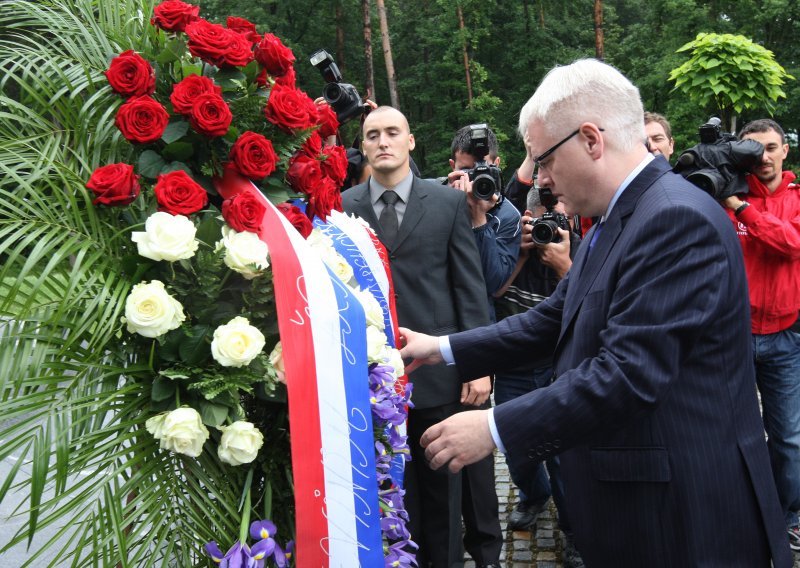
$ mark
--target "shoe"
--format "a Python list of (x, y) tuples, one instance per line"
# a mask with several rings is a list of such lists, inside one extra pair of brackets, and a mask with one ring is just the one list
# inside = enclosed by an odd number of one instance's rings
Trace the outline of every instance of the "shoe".
[(499, 561), (495, 561), (491, 562), (477, 565), (477, 568), (501, 568)]
[(585, 565), (579, 553), (575, 547), (573, 541), (569, 538), (565, 538), (565, 546), (562, 555), (563, 568), (585, 568)]
[(545, 509), (546, 502), (539, 505), (526, 505), (519, 502), (509, 517), (508, 526), (511, 530), (529, 530), (534, 526), (539, 515)]
[(795, 526), (787, 528), (790, 547), (793, 551), (800, 551), (800, 527)]

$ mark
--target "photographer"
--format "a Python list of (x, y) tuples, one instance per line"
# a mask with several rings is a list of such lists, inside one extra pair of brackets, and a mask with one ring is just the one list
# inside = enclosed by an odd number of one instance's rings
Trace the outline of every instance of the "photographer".
[(795, 331), (800, 307), (800, 187), (794, 184), (795, 174), (781, 169), (789, 149), (782, 129), (774, 120), (762, 119), (748, 123), (740, 133), (740, 139), (756, 140), (764, 146), (763, 158), (746, 177), (748, 195), (732, 195), (722, 201), (736, 229), (744, 256), (750, 296), (752, 336), (757, 384), (760, 392), (771, 465), (786, 523), (791, 549), (800, 551), (800, 532), (797, 512), (800, 507), (800, 335)]
[(671, 133), (671, 126), (667, 119), (663, 115), (648, 111), (644, 113), (645, 131), (647, 138), (647, 146), (651, 153), (655, 155), (661, 155), (669, 162), (670, 158), (674, 151), (674, 140)]
[[(510, 202), (503, 198), (499, 167), (500, 161), (496, 136), (490, 128), (475, 130), (479, 125), (470, 125), (458, 130), (451, 144), (451, 156), (449, 163), (452, 170), (447, 177), (448, 184), (466, 193), (468, 206), (476, 244), (479, 250), (490, 310), (490, 315), (494, 315), (493, 296), (511, 276), (519, 255), (520, 239), (520, 214)], [(488, 166), (490, 173), (478, 173), (484, 188), (493, 188), (492, 193), (485, 189), (476, 192), (474, 186), (475, 168), (482, 164)], [(487, 179), (490, 174), (495, 176), (493, 180)], [(481, 137), (476, 139), (476, 132)]]
[[(542, 203), (540, 188), (533, 185), (527, 195), (526, 210), (523, 218), (521, 251), (513, 274), (497, 294), (496, 303), (497, 320), (529, 310), (551, 295), (560, 281), (570, 269), (572, 260), (581, 240), (575, 231), (558, 228), (559, 241), (542, 244), (533, 243), (532, 232), (534, 219), (540, 219), (547, 210)], [(564, 492), (558, 457), (553, 457), (533, 468), (534, 474), (522, 475), (509, 463), (509, 470), (512, 481), (519, 489), (519, 499), (507, 522), (511, 530), (535, 530), (535, 523), (540, 513), (545, 509), (548, 499), (552, 496), (558, 512), (558, 524), (568, 540), (562, 556), (565, 568), (582, 566), (582, 561), (572, 541), (572, 535), (564, 501)], [(497, 374), (495, 386), (495, 404), (501, 404), (549, 384), (553, 376), (552, 365), (538, 366), (529, 366)], [(563, 204), (557, 203), (552, 208), (555, 213), (565, 214)]]

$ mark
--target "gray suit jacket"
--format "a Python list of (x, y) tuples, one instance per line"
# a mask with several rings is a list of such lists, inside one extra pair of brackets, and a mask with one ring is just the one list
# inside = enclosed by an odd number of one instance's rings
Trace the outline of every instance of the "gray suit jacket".
[[(415, 177), (406, 210), (395, 242), (386, 242), (370, 201), (368, 182), (352, 188), (342, 194), (344, 211), (359, 216), (369, 222), (389, 251), (391, 271), (395, 290), (399, 324), (413, 330), (436, 335), (445, 335), (490, 323), (479, 256), (468, 218), (465, 195), (458, 190), (429, 182)], [(414, 384), (412, 400), (416, 408), (427, 408), (458, 402), (462, 383), (454, 367), (438, 366), (417, 369), (409, 378)]]
[(770, 466), (757, 400), (751, 350), (748, 292), (740, 246), (724, 210), (707, 195), (670, 171), (660, 158), (647, 166), (622, 193), (588, 257), (589, 233), (578, 251), (572, 269), (551, 297), (527, 313), (505, 319), (496, 325), (451, 336), (450, 341), (457, 364), (465, 379), (553, 352), (556, 380), (550, 385), (497, 407), (494, 416), (510, 461), (523, 470), (560, 452), (568, 511), (576, 543), (588, 567), (759, 566), (791, 567), (792, 559)]

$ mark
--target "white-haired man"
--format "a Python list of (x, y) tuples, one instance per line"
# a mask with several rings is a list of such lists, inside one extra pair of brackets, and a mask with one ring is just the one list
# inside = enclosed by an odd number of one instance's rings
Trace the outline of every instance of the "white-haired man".
[(528, 133), (540, 184), (550, 188), (569, 211), (585, 216), (601, 216), (601, 222), (587, 234), (570, 270), (551, 297), (532, 310), (490, 326), (439, 338), (401, 329), (407, 342), (402, 355), (424, 362), (453, 361), (464, 380), (554, 354), (554, 381), (549, 385), (490, 410), (460, 413), (430, 428), (421, 439), (432, 467), (448, 466), (453, 472), (499, 447), (519, 469), (560, 453), (567, 505), (576, 544), (587, 566), (629, 567), (720, 566), (792, 566), (792, 561), (769, 463), (756, 395), (751, 353), (745, 273), (740, 248), (730, 222), (713, 199), (672, 172), (665, 160), (654, 160), (646, 149), (639, 91), (614, 68), (592, 59), (551, 70), (521, 112), (520, 129)]

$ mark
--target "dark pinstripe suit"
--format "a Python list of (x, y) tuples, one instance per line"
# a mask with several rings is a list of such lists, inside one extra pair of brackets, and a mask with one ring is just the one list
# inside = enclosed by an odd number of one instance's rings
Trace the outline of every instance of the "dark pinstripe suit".
[(458, 368), (465, 380), (555, 352), (555, 383), (495, 408), (495, 420), (510, 462), (523, 469), (561, 452), (568, 511), (579, 549), (588, 567), (770, 566), (791, 566), (792, 560), (770, 469), (756, 395), (750, 343), (748, 294), (740, 248), (723, 209), (704, 193), (669, 171), (665, 160), (652, 161), (621, 194), (588, 258), (586, 244), (579, 249), (572, 270), (549, 299), (533, 310), (492, 325), (449, 337)]

